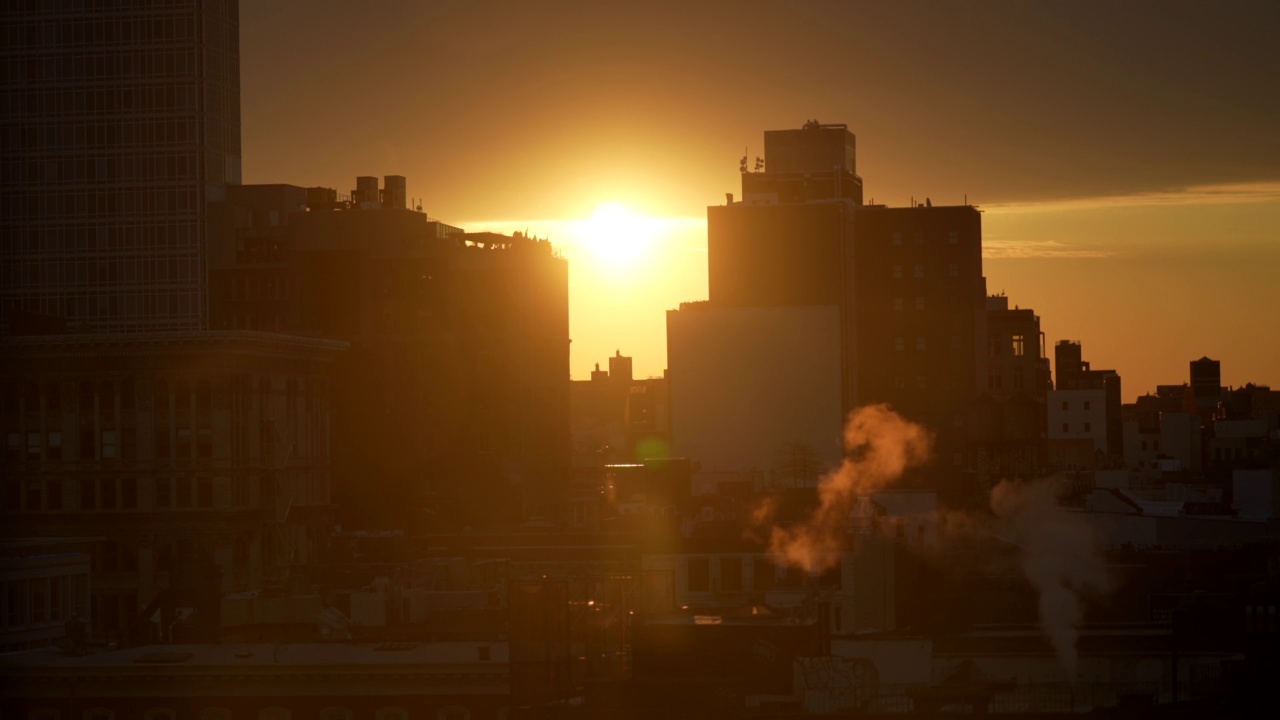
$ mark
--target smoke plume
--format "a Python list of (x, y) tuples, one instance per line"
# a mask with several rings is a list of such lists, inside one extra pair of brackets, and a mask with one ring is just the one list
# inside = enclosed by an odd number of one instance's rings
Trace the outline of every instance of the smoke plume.
[(1020, 548), (1023, 572), (1039, 593), (1039, 615), (1042, 627), (1067, 674), (1074, 679), (1078, 663), (1077, 642), (1083, 616), (1085, 595), (1105, 593), (1109, 585), (1106, 569), (1090, 526), (1082, 518), (1058, 506), (1056, 489), (1048, 480), (1022, 484), (1002, 480), (991, 492), (991, 507), (1002, 526), (1001, 530)]
[[(854, 504), (859, 496), (870, 494), (894, 482), (909, 468), (923, 463), (930, 455), (932, 436), (924, 427), (907, 421), (884, 404), (861, 407), (849, 414), (844, 431), (845, 456), (841, 466), (821, 479), (818, 488), (819, 505), (805, 523), (789, 528), (773, 526), (769, 534), (769, 550), (778, 563), (800, 568), (811, 573), (824, 571), (837, 564), (847, 536)], [(752, 519), (760, 526), (772, 524), (775, 506), (767, 502), (757, 509)]]

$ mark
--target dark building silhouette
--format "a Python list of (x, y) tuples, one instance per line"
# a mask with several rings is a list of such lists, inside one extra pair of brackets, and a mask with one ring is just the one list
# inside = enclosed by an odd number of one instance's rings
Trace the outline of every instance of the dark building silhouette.
[(335, 493), (348, 524), (389, 526), (490, 523), (558, 512), (553, 506), (562, 501), (569, 467), (567, 265), (544, 240), (487, 233), (468, 234), (386, 198), (404, 196), (403, 177), (388, 176), (380, 192), (375, 178), (358, 178), (355, 194), (349, 201), (332, 192), (285, 185), (243, 186), (232, 194), (235, 242), (212, 260), (213, 327), (264, 329), (339, 339), (351, 345), (334, 370)]
[[(926, 424), (937, 434), (937, 458), (946, 467), (962, 466), (966, 418), (970, 404), (986, 381), (986, 298), (981, 255), (981, 215), (972, 206), (934, 207), (929, 202), (905, 209), (862, 205), (862, 183), (856, 172), (855, 136), (844, 126), (809, 122), (802, 129), (767, 132), (763, 169), (742, 167), (742, 200), (708, 208), (709, 302), (696, 308), (703, 313), (720, 313), (723, 318), (702, 318), (716, 327), (743, 323), (748, 312), (818, 312), (824, 307), (836, 312), (836, 327), (819, 330), (817, 320), (805, 319), (815, 327), (807, 342), (789, 349), (794, 353), (835, 344), (839, 354), (839, 391), (844, 414), (861, 405), (886, 402), (909, 418)], [(681, 373), (689, 370), (671, 361), (673, 441), (681, 447), (681, 388), (708, 389), (707, 383), (682, 383)], [(682, 350), (671, 328), (684, 328), (690, 307), (668, 317), (672, 358), (706, 357), (701, 349), (692, 356)], [(764, 359), (738, 355), (723, 362), (746, 366)], [(811, 380), (774, 374), (772, 382), (783, 384)], [(728, 395), (744, 395), (750, 388), (726, 389)], [(684, 398), (686, 408), (697, 398)]]
[(0, 158), (0, 334), (38, 334), (61, 331), (66, 326), (97, 332), (195, 331), (207, 327), (206, 252), (218, 241), (213, 216), (228, 187), (240, 183), (240, 155), (238, 5), (234, 0), (195, 1), (86, 10), (83, 4), (8, 3), (3, 15), (6, 67), (0, 91), (6, 99)]
[(970, 448), (969, 467), (974, 473), (981, 487), (986, 488), (1002, 479), (1016, 478), (1031, 479), (1043, 470), (1046, 462), (1047, 396), (1052, 387), (1049, 359), (1045, 353), (1044, 335), (1040, 328), (1040, 319), (1031, 308), (1010, 308), (1007, 296), (1000, 295), (987, 297), (987, 341), (986, 348), (988, 372), (985, 388), (970, 413), (969, 432)]

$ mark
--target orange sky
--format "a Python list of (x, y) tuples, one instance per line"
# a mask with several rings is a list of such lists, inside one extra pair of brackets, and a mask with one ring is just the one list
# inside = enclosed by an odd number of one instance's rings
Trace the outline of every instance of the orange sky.
[[(579, 378), (617, 349), (634, 356), (638, 374), (660, 374), (665, 364), (664, 310), (706, 296), (705, 207), (738, 190), (737, 162), (743, 151), (761, 155), (763, 130), (797, 127), (808, 118), (847, 123), (858, 136), (858, 166), (869, 199), (898, 206), (929, 195), (935, 204), (976, 203), (983, 209), (989, 289), (1037, 310), (1050, 343), (1065, 337), (1083, 342), (1086, 359), (1123, 374), (1126, 398), (1187, 377), (1187, 361), (1205, 354), (1223, 361), (1224, 382), (1280, 384), (1280, 338), (1267, 321), (1280, 299), (1280, 175), (1280, 47), (1270, 35), (1280, 23), (1278, 3), (1095, 2), (695, 3), (421, 3), (404, 0), (357, 11), (347, 2), (242, 3), (241, 32), (244, 180), (350, 188), (357, 174), (403, 174), (431, 216), (470, 228), (525, 229), (550, 235), (571, 262), (572, 372)], [(620, 202), (637, 215), (677, 219), (651, 225), (647, 255), (618, 266), (602, 261), (571, 220), (589, 217), (604, 202)]]

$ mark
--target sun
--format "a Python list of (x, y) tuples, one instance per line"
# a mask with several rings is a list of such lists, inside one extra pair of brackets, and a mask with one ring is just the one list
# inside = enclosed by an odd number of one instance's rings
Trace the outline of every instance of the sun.
[(583, 222), (583, 234), (586, 245), (595, 257), (611, 265), (623, 265), (637, 261), (645, 255), (653, 239), (652, 222), (647, 218), (635, 215), (618, 202), (605, 202), (596, 208), (591, 218)]

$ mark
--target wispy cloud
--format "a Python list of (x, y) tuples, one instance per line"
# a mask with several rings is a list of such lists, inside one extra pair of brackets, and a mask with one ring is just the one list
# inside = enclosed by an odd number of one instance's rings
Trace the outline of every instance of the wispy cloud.
[(1258, 182), (1192, 186), (1175, 190), (1135, 193), (1130, 194), (1027, 202), (1023, 203), (997, 203), (983, 204), (981, 209), (994, 213), (1034, 213), (1124, 208), (1267, 203), (1280, 202), (1280, 182)]
[(1103, 258), (1115, 256), (1113, 252), (1091, 248), (1078, 247), (1051, 240), (1040, 241), (1030, 240), (999, 240), (983, 239), (983, 257), (989, 259), (1078, 258)]

